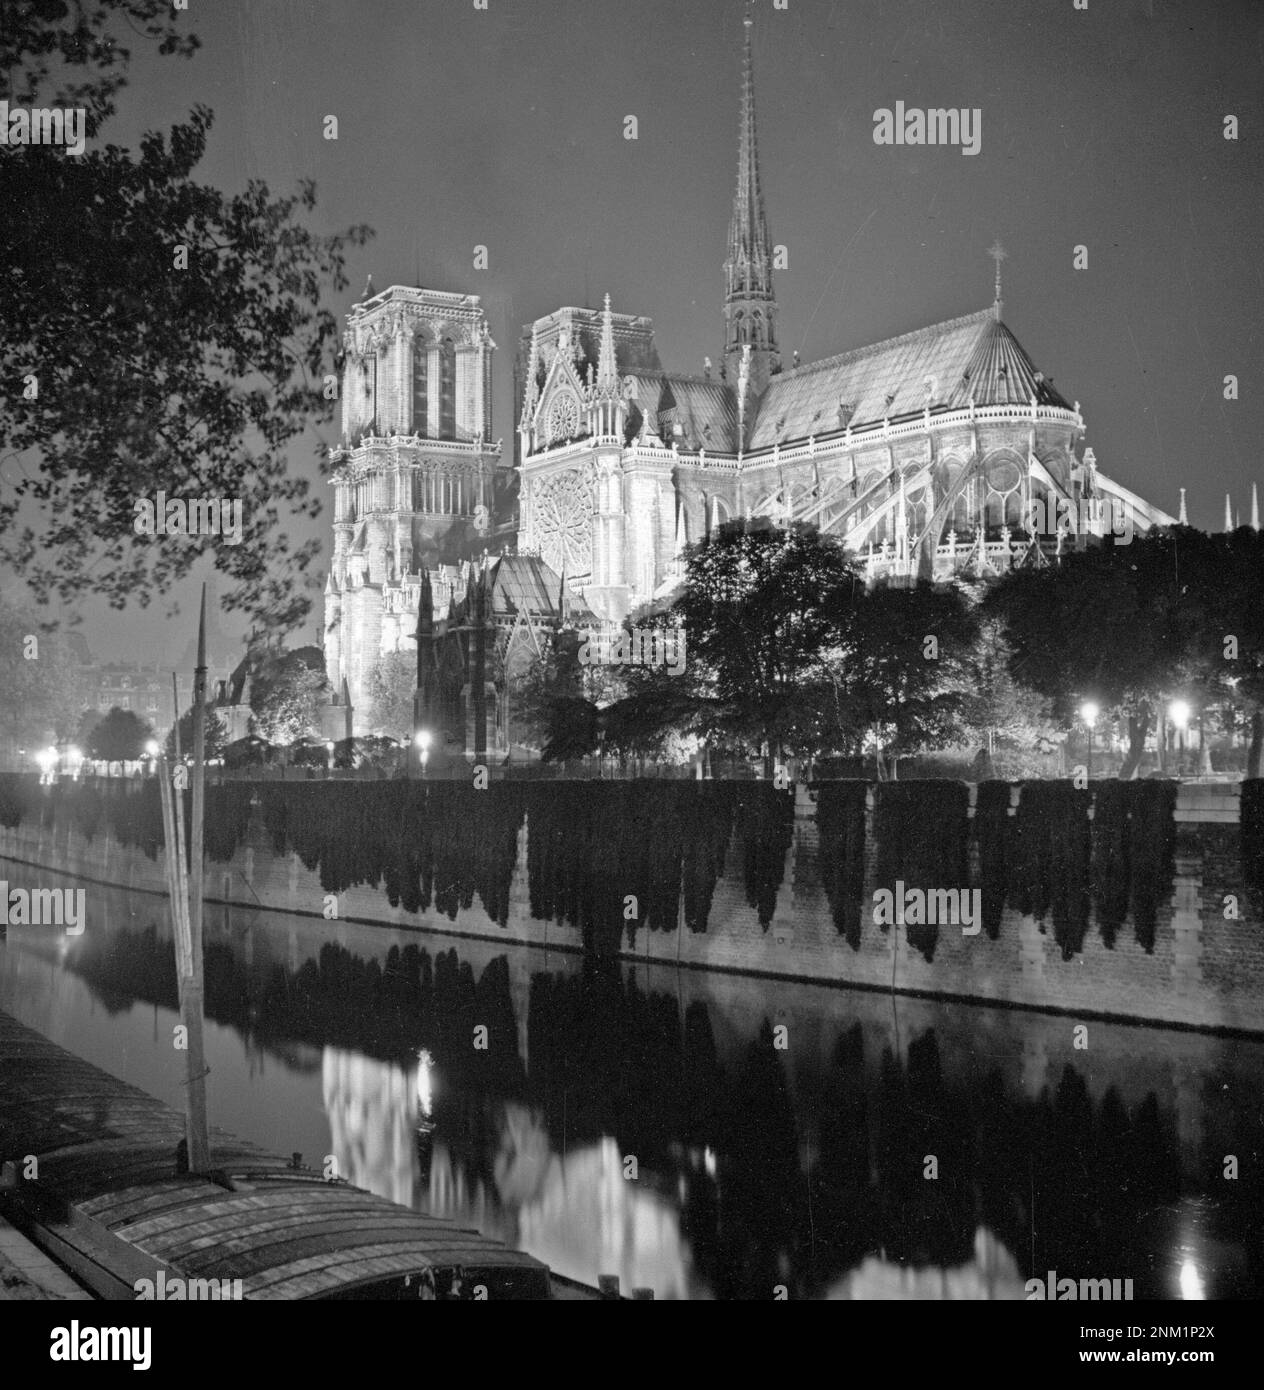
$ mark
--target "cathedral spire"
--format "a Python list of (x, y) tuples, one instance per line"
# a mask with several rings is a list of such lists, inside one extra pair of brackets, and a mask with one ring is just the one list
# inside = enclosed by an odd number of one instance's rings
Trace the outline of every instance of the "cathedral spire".
[(780, 369), (776, 337), (776, 305), (772, 282), (772, 250), (759, 175), (752, 61), (752, 15), (748, 0), (744, 23), (744, 39), (737, 184), (729, 233), (728, 257), (725, 262), (725, 360), (729, 375), (734, 377), (744, 345), (752, 348), (752, 388), (755, 395), (761, 395), (771, 375)]
[(1178, 519), (1178, 523), (1182, 525), (1188, 525), (1188, 518), (1186, 500), (1186, 488), (1180, 487), (1180, 502)]
[(601, 339), (596, 382), (598, 389), (609, 391), (617, 386), (617, 368), (614, 341), (610, 294), (606, 293), (604, 299)]
[(1224, 516), (1224, 528), (1225, 532), (1230, 532), (1234, 530), (1230, 495), (1227, 491), (1225, 495)]
[(1253, 482), (1252, 487), (1251, 512), (1251, 526), (1254, 531), (1258, 532), (1260, 529), (1260, 515), (1258, 489), (1258, 485)]

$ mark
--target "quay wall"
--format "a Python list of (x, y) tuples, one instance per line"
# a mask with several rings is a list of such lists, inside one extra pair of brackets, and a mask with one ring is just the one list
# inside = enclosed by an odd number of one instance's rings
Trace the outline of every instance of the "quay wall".
[[(822, 877), (821, 831), (811, 790), (797, 788), (793, 828), (770, 922), (765, 928), (750, 901), (739, 855), (730, 850), (715, 885), (705, 931), (622, 928), (620, 955), (625, 961), (1033, 1008), (1069, 1015), (1068, 1028), (1085, 1017), (1130, 1020), (1264, 1035), (1264, 921), (1248, 906), (1235, 787), (1185, 786), (1176, 800), (1172, 887), (1157, 907), (1152, 950), (1147, 951), (1127, 921), (1109, 948), (1094, 920), (1077, 951), (1066, 958), (1049, 924), (1005, 906), (995, 939), (985, 932), (966, 936), (958, 926), (941, 927), (932, 960), (914, 948), (904, 927), (884, 928), (874, 923), (872, 904), (879, 867), (874, 815), (865, 815), (859, 940), (854, 946), (839, 932)], [(528, 873), (531, 815), (527, 814), (519, 831), (503, 926), (486, 913), (479, 897), (453, 913), (392, 907), (383, 889), (361, 885), (330, 895), (295, 852), (278, 853), (258, 811), (254, 812), (230, 861), (207, 863), (206, 892), (209, 901), (413, 930), (558, 951), (583, 951), (583, 936), (577, 925), (533, 916)], [(139, 846), (121, 844), (103, 823), (88, 839), (59, 805), (54, 816), (29, 816), (0, 831), (0, 874), (13, 887), (39, 887), (41, 868), (138, 891), (166, 894), (163, 847), (150, 859)], [(971, 883), (979, 882), (978, 852), (970, 858)], [(553, 783), (554, 794), (565, 798), (568, 783)], [(87, 930), (92, 928), (92, 893), (88, 893)]]

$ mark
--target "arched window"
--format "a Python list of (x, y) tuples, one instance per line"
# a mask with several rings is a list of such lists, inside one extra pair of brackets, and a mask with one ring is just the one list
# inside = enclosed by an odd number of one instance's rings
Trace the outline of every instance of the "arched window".
[(455, 371), (456, 361), (455, 346), (452, 337), (445, 337), (440, 348), (439, 369), (439, 438), (450, 441), (456, 438), (456, 396)]
[(414, 434), (422, 436), (427, 435), (428, 387), (428, 347), (419, 333), (412, 341), (412, 426)]

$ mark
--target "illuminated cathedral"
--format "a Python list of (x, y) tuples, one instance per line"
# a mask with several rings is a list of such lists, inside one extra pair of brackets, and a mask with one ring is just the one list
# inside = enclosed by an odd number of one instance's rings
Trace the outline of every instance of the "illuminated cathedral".
[[(468, 631), (473, 613), (495, 628), (486, 678), (492, 709), (497, 708), (515, 651), (566, 607), (599, 624), (618, 624), (642, 605), (668, 597), (681, 578), (686, 548), (735, 519), (811, 524), (842, 539), (872, 582), (995, 576), (1014, 566), (1047, 563), (1063, 546), (1086, 540), (1027, 530), (1034, 503), (1052, 515), (1123, 516), (1137, 533), (1177, 520), (1105, 475), (1084, 443), (1084, 416), (1037, 367), (1003, 320), (999, 246), (994, 300), (975, 312), (812, 363), (783, 363), (773, 274), (775, 257), (760, 180), (749, 14), (745, 21), (736, 188), (723, 271), (722, 348), (700, 376), (664, 370), (649, 318), (612, 309), (562, 307), (525, 327), (515, 362), (517, 500), (504, 488), (500, 443), (488, 442), (492, 343), (477, 297), (396, 286), (355, 306), (347, 320), (342, 449), (335, 474), (334, 560), (325, 597), (328, 676), (365, 729), (364, 682), (382, 654), (415, 648), (422, 591), (434, 607), (422, 624), (437, 643), (449, 629)], [(447, 676), (449, 721), (469, 728), (469, 674), (458, 654)], [(489, 747), (508, 735), (493, 713)], [(519, 596), (500, 613), (493, 590)]]

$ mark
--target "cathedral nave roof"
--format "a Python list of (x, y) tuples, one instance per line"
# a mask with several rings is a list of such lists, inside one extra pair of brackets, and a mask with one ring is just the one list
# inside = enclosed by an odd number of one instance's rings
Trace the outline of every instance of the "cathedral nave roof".
[(916, 414), (924, 409), (964, 408), (973, 396), (976, 405), (1029, 405), (1033, 395), (1040, 404), (1072, 409), (1037, 368), (1004, 322), (990, 308), (775, 375), (760, 401), (749, 449), (756, 450), (836, 432), (850, 422), (856, 428)]

